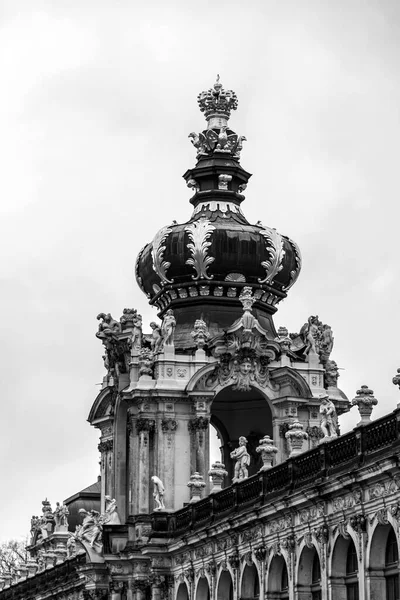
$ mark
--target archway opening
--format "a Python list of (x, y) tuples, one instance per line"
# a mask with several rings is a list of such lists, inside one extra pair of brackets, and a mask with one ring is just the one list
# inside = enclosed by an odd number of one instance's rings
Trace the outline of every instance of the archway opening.
[(246, 565), (242, 576), (241, 593), (240, 597), (244, 600), (249, 600), (258, 599), (260, 594), (259, 578), (258, 573), (256, 566), (254, 564), (250, 565)]
[(206, 577), (201, 577), (198, 582), (196, 590), (196, 597), (195, 595), (196, 600), (210, 600), (210, 591), (208, 583)]
[(267, 587), (267, 591), (266, 598), (269, 600), (289, 600), (289, 581), (287, 565), (283, 557), (279, 555), (273, 557), (268, 570)]
[(179, 586), (178, 588), (176, 600), (189, 600), (188, 588), (187, 587), (186, 583), (182, 582)]
[(398, 600), (399, 596), (399, 557), (398, 544), (394, 528), (389, 524), (377, 526), (372, 536), (369, 559), (369, 566), (371, 594), (376, 593), (380, 590), (380, 598), (388, 600)]
[(333, 597), (337, 596), (339, 598), (343, 597), (349, 600), (359, 600), (358, 567), (358, 555), (353, 541), (350, 537), (346, 539), (340, 536), (336, 540), (332, 556), (331, 577), (330, 576)]
[(248, 470), (250, 476), (256, 473), (262, 466), (262, 461), (260, 456), (256, 451), (260, 439), (265, 435), (273, 436), (272, 413), (267, 400), (257, 389), (253, 388), (249, 391), (236, 391), (230, 386), (218, 392), (211, 406), (211, 423), (217, 431), (220, 442), (222, 461), (225, 465), (231, 480), (233, 476), (235, 460), (230, 457), (231, 452), (239, 446), (239, 437), (244, 436), (247, 440), (247, 449), (251, 458)]
[(233, 584), (231, 574), (227, 571), (222, 571), (219, 580), (217, 590), (217, 600), (233, 600)]
[(321, 600), (321, 572), (319, 556), (314, 546), (312, 547), (304, 547), (300, 557), (298, 571), (298, 578), (297, 589), (299, 593), (308, 595), (313, 600)]

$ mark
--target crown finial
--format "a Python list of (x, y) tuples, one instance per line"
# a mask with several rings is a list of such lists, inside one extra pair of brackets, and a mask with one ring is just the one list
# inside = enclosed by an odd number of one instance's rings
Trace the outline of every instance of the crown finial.
[(235, 91), (229, 90), (225, 90), (220, 82), (220, 75), (217, 74), (216, 83), (215, 81), (214, 86), (206, 91), (201, 92), (198, 96), (198, 102), (201, 112), (203, 112), (208, 122), (208, 129), (226, 127), (231, 111), (237, 109), (238, 101)]

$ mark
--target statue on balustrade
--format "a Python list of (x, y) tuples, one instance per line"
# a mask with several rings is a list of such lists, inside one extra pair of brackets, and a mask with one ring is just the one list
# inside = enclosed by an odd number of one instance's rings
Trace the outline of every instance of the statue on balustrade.
[(328, 394), (320, 394), (319, 398), (321, 402), (320, 408), (321, 420), (320, 426), (324, 436), (321, 441), (327, 441), (328, 439), (337, 438), (337, 432), (338, 422), (336, 410), (334, 403), (330, 400)]
[(150, 326), (152, 330), (152, 335), (150, 343), (151, 343), (151, 349), (154, 354), (157, 354), (162, 351), (163, 342), (163, 338), (161, 333), (161, 329), (159, 325), (154, 322), (150, 322)]
[(248, 477), (248, 467), (250, 463), (250, 456), (247, 450), (247, 439), (242, 435), (239, 439), (239, 447), (230, 453), (230, 457), (236, 460), (234, 471), (234, 477), (232, 483), (239, 481)]
[(165, 510), (165, 506), (164, 503), (163, 498), (165, 491), (164, 485), (163, 484), (159, 477), (155, 476), (151, 476), (151, 480), (154, 486), (153, 491), (153, 497), (156, 505), (154, 509), (156, 511)]

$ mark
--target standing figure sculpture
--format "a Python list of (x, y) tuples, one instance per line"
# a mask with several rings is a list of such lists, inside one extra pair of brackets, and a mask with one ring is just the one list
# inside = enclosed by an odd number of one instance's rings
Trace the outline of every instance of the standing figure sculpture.
[(55, 524), (55, 530), (60, 530), (60, 528), (64, 528), (68, 531), (68, 519), (69, 511), (66, 505), (64, 504), (61, 506), (59, 502), (56, 503), (56, 508), (54, 512)]
[(117, 505), (116, 500), (112, 498), (108, 495), (105, 495), (105, 505), (104, 522), (110, 525), (120, 525), (121, 523), (120, 518), (117, 511)]
[(318, 353), (319, 349), (320, 326), (321, 324), (319, 320), (318, 316), (309, 316), (308, 323), (304, 325), (300, 333), (302, 335), (305, 337), (306, 348), (305, 349), (305, 353), (307, 356), (311, 350), (315, 353)]
[(154, 485), (153, 492), (153, 497), (156, 505), (154, 509), (156, 511), (165, 510), (165, 506), (164, 503), (163, 498), (165, 491), (164, 485), (158, 476), (152, 476), (151, 479)]
[(134, 349), (139, 349), (141, 348), (142, 340), (142, 318), (140, 314), (136, 314), (136, 315), (133, 320), (133, 327), (131, 339), (131, 348)]
[(163, 343), (163, 339), (160, 326), (156, 323), (151, 321), (150, 326), (152, 330), (151, 347), (152, 352), (155, 354), (161, 352)]
[(247, 443), (247, 439), (242, 435), (239, 439), (239, 447), (230, 453), (230, 457), (236, 460), (234, 471), (234, 477), (231, 483), (234, 483), (240, 480), (248, 478), (248, 467), (250, 463), (250, 456), (248, 452), (246, 447)]
[(338, 423), (336, 409), (334, 404), (329, 398), (328, 394), (324, 394), (320, 394), (319, 398), (321, 402), (320, 408), (321, 420), (320, 426), (324, 436), (321, 441), (327, 441), (327, 439), (337, 438), (337, 429)]
[(164, 345), (165, 346), (173, 345), (173, 340), (174, 332), (176, 324), (176, 320), (172, 309), (169, 309), (165, 314), (162, 324), (161, 331), (163, 339)]

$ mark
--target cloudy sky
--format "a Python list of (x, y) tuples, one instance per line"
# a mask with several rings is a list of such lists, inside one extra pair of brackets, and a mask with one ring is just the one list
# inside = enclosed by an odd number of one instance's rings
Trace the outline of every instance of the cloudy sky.
[[(342, 369), (339, 385), (351, 399), (361, 384), (370, 385), (379, 401), (375, 417), (394, 409), (400, 401), (400, 391), (390, 382), (400, 364), (398, 348), (400, 279), (399, 266), (400, 47), (400, 6), (397, 0), (271, 0), (195, 2), (76, 0), (0, 0), (0, 162), (0, 273), (2, 320), (0, 329), (2, 428), (0, 439), (0, 471), (2, 482), (0, 540), (27, 534), (31, 515), (41, 513), (41, 501), (47, 496), (54, 504), (96, 480), (98, 472), (97, 432), (85, 421), (103, 376), (102, 346), (95, 336), (98, 312), (107, 311), (119, 318), (124, 307), (136, 307), (144, 316), (145, 330), (156, 315), (134, 282), (133, 269), (137, 252), (165, 223), (184, 221), (190, 216), (189, 193), (181, 176), (196, 160), (187, 134), (205, 127), (196, 102), (198, 92), (211, 86), (218, 72), (225, 87), (236, 90), (240, 105), (230, 125), (248, 140), (242, 153), (242, 166), (253, 174), (242, 209), (252, 223), (259, 219), (297, 241), (303, 253), (302, 275), (278, 311), (275, 322), (297, 332), (310, 314), (318, 314), (335, 332), (333, 357)], [(359, 421), (356, 409), (341, 419), (343, 432)]]

